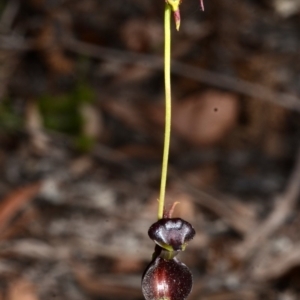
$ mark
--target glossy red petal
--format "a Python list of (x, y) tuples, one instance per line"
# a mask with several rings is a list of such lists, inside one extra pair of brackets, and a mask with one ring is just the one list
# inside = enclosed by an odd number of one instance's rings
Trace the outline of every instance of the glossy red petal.
[(187, 266), (179, 261), (175, 258), (171, 260), (165, 260), (159, 257), (152, 262), (146, 271), (142, 280), (142, 288), (143, 294), (146, 300), (183, 300), (187, 298), (191, 291), (192, 287), (192, 275), (190, 271)]

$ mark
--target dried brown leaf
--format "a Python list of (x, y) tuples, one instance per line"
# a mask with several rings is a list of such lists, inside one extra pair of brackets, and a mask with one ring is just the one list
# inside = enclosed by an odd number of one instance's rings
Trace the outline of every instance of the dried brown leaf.
[(208, 146), (220, 142), (235, 124), (236, 123), (239, 111), (239, 105), (237, 96), (231, 93), (219, 92), (211, 90), (201, 94), (196, 94), (178, 104), (173, 105), (173, 120), (172, 124), (175, 131), (184, 138), (195, 145), (204, 145)]
[(143, 264), (141, 260), (133, 258), (132, 259), (126, 258), (127, 259), (122, 258), (118, 258), (114, 263), (113, 269), (112, 272), (115, 273), (127, 273), (140, 272), (141, 269), (143, 269)]
[(112, 298), (132, 299), (141, 298), (141, 292), (139, 284), (136, 286), (132, 286), (128, 284), (120, 278), (118, 279), (116, 276), (112, 277), (106, 276), (109, 274), (103, 274), (99, 276), (96, 276), (90, 272), (89, 268), (86, 267), (81, 264), (75, 263), (77, 264), (73, 264), (73, 271), (76, 279), (80, 286), (89, 294), (94, 295)]
[(9, 287), (8, 294), (8, 300), (38, 300), (38, 297), (36, 293), (34, 285), (30, 282), (24, 279), (19, 279), (17, 280), (12, 282)]
[(39, 191), (41, 187), (41, 182), (37, 182), (27, 186), (14, 191), (1, 201), (0, 210), (0, 234), (4, 230), (10, 221), (16, 214), (18, 211), (24, 207), (24, 205), (31, 201), (36, 195)]

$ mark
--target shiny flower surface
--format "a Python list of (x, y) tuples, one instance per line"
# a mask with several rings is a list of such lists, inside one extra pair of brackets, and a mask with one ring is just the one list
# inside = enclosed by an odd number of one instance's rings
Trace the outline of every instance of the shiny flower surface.
[(166, 260), (160, 257), (153, 260), (147, 269), (143, 277), (142, 282), (142, 288), (143, 294), (146, 300), (183, 300), (187, 298), (191, 291), (192, 287), (192, 275), (187, 266), (175, 258), (170, 260)]
[(158, 245), (163, 248), (169, 251), (181, 251), (185, 249), (187, 242), (193, 239), (194, 235), (195, 235), (195, 231), (191, 224), (186, 221), (179, 218), (165, 218), (159, 220), (150, 226), (148, 233), (149, 237)]

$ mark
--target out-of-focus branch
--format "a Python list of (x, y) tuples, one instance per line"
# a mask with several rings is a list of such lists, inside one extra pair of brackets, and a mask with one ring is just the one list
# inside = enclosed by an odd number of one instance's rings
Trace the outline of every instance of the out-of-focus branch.
[[(219, 88), (226, 89), (246, 96), (265, 101), (284, 107), (288, 109), (300, 112), (300, 98), (290, 93), (278, 92), (256, 83), (252, 83), (241, 79), (231, 77), (214, 72), (191, 66), (187, 64), (176, 61), (172, 61), (172, 73)], [(163, 62), (163, 58), (158, 56), (145, 54), (136, 53), (104, 47), (94, 45), (77, 40), (76, 39), (63, 37), (62, 42), (65, 48), (69, 51), (83, 55), (99, 59), (116, 61), (122, 64), (133, 64), (157, 70), (162, 70)], [(27, 51), (33, 48), (33, 44), (32, 41), (26, 41), (20, 36), (18, 37), (0, 36), (0, 49), (8, 49), (22, 51)]]
[(266, 220), (260, 224), (258, 224), (256, 229), (252, 230), (246, 237), (244, 242), (237, 247), (237, 253), (240, 258), (245, 259), (251, 255), (255, 249), (262, 246), (262, 245), (266, 240), (269, 237), (285, 222), (287, 218), (292, 212), (294, 208), (300, 193), (300, 149), (298, 152), (295, 167), (291, 176), (288, 182), (285, 192), (276, 199), (276, 203), (274, 209)]
[(20, 6), (20, 1), (18, 0), (9, 0), (11, 1), (7, 1), (7, 4), (1, 16), (0, 21), (0, 30), (6, 31), (10, 30), (11, 27), (19, 10)]
[[(273, 90), (258, 84), (216, 73), (188, 65), (177, 61), (172, 61), (172, 73), (197, 81), (220, 88), (226, 89), (248, 96), (266, 101), (300, 112), (300, 99), (292, 94), (273, 91)], [(101, 59), (117, 61), (120, 63), (128, 63), (137, 64), (149, 68), (162, 70), (163, 59), (158, 56), (134, 53), (110, 48), (96, 46), (73, 39), (64, 40), (65, 46), (70, 51)]]

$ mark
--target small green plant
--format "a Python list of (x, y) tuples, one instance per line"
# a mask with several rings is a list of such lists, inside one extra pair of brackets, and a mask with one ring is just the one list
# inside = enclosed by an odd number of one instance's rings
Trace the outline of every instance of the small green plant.
[(95, 100), (95, 96), (92, 88), (87, 83), (79, 81), (73, 89), (67, 93), (56, 95), (43, 95), (38, 100), (39, 109), (42, 115), (45, 128), (54, 131), (69, 135), (72, 139), (77, 150), (81, 152), (89, 152), (93, 147), (95, 143), (95, 139), (92, 137), (85, 134), (82, 129), (85, 121), (81, 112), (82, 105), (87, 104), (92, 104)]
[(14, 107), (13, 107), (11, 99), (3, 99), (0, 103), (0, 133), (10, 133), (15, 131), (20, 130), (24, 127), (24, 122), (20, 113), (19, 115), (18, 113)]
[[(152, 259), (145, 271), (142, 277), (142, 291), (146, 300), (183, 300), (187, 298), (191, 291), (192, 287), (192, 275), (188, 267), (177, 259), (176, 257), (179, 252), (185, 250), (188, 242), (194, 238), (195, 231), (191, 224), (186, 221), (179, 218), (172, 218), (172, 213), (174, 208), (177, 203), (174, 203), (168, 212), (165, 208), (165, 195), (170, 142), (171, 124), (171, 82), (170, 78), (171, 66), (171, 14), (173, 10), (176, 29), (179, 30), (181, 20), (180, 15), (179, 6), (182, 0), (166, 0), (164, 18), (165, 43), (164, 50), (164, 72), (165, 94), (165, 131), (163, 157), (158, 212), (158, 221), (149, 227), (148, 235), (156, 244)], [(204, 11), (203, 0), (200, 0), (202, 10)]]

